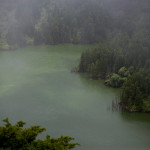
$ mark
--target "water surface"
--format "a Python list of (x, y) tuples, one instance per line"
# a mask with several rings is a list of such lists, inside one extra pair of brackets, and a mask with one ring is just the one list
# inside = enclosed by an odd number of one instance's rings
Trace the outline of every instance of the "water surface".
[[(103, 81), (98, 81), (88, 80), (85, 75), (70, 72), (71, 68), (77, 65), (80, 57), (81, 52), (91, 46), (87, 45), (59, 45), (57, 46), (41, 46), (29, 47), (13, 51), (0, 51), (0, 116), (1, 120), (7, 116), (12, 123), (21, 120), (27, 122), (27, 126), (34, 125), (40, 125), (43, 127), (47, 128), (47, 132), (54, 137), (58, 137), (64, 135), (75, 137), (77, 142), (78, 142), (82, 145), (76, 149), (81, 150), (150, 150), (150, 114), (138, 114), (136, 113), (132, 114), (128, 113), (112, 112), (108, 110), (108, 106), (111, 105), (112, 100), (116, 97), (119, 91), (115, 89), (109, 88), (103, 85)], [(45, 136), (44, 133), (41, 137)]]

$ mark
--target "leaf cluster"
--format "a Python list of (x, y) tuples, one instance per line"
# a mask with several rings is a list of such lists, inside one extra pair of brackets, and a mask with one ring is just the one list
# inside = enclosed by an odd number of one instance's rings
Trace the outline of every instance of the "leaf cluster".
[(25, 122), (21, 121), (18, 122), (14, 125), (12, 125), (8, 120), (8, 118), (7, 118), (4, 120), (5, 126), (0, 126), (0, 149), (3, 150), (70, 150), (74, 148), (75, 148), (75, 146), (79, 144), (75, 143), (70, 143), (70, 141), (74, 140), (73, 138), (66, 136), (62, 136), (59, 138), (50, 138), (50, 136), (48, 134), (45, 140), (36, 139), (39, 134), (46, 130), (45, 128), (41, 128), (40, 126), (32, 126), (29, 128), (23, 128), (25, 124)]

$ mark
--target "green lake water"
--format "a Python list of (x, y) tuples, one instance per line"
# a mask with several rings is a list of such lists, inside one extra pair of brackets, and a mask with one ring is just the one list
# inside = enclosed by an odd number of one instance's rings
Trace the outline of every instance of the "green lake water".
[[(39, 137), (42, 138), (48, 133), (53, 137), (58, 137), (62, 135), (66, 135), (74, 137), (81, 146), (77, 147), (78, 150), (150, 150), (150, 114), (127, 113), (113, 112), (107, 108), (109, 107), (119, 92), (117, 89), (109, 88), (103, 85), (103, 81), (95, 81), (87, 79), (85, 75), (70, 72), (71, 69), (78, 64), (80, 57), (82, 51), (93, 46), (83, 45), (60, 45), (56, 46), (41, 46), (29, 47), (13, 51), (1, 51), (0, 54), (0, 118), (1, 120), (7, 117), (13, 123), (20, 120), (27, 122), (27, 127), (31, 125), (40, 125), (48, 130)], [(0, 125), (3, 125), (2, 121)]]

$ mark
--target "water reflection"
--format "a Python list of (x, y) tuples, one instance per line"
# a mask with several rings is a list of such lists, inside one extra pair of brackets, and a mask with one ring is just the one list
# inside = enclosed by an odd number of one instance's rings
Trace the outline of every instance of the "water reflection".
[(124, 112), (120, 113), (120, 114), (123, 120), (130, 122), (142, 122), (145, 123), (143, 122), (150, 123), (150, 114), (148, 113), (135, 113)]
[(121, 106), (120, 101), (118, 96), (116, 96), (107, 106), (107, 111), (112, 113), (116, 113), (115, 112), (119, 114), (124, 121), (133, 122), (143, 122), (150, 123), (150, 113), (134, 112), (128, 112)]

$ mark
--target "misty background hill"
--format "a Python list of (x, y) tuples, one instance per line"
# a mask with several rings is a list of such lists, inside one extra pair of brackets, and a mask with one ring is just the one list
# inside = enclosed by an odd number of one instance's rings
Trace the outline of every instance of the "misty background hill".
[(121, 0), (41, 0), (0, 0), (0, 49), (8, 49), (20, 47), (28, 45), (52, 44), (71, 43), (83, 43), (81, 44), (89, 43), (87, 44), (98, 43), (110, 39), (115, 39), (121, 34), (125, 35), (130, 39), (134, 37), (142, 39), (146, 38), (150, 38), (150, 0), (125, 0), (127, 1)]

